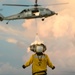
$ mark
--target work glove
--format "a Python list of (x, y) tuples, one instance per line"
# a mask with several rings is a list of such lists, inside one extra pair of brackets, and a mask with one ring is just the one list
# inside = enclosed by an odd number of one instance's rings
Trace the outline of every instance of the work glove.
[(52, 69), (53, 71), (55, 68), (55, 66), (53, 66)]
[(22, 68), (25, 69), (27, 67), (24, 65), (22, 65)]

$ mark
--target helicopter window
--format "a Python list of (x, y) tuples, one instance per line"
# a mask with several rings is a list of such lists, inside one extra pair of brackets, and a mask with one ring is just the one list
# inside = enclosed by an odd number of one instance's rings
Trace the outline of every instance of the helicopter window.
[(50, 9), (45, 9), (48, 10)]
[(39, 12), (39, 10), (32, 10), (32, 14), (33, 13)]
[(24, 10), (20, 13), (26, 12), (26, 10)]
[(32, 14), (35, 16), (39, 16), (39, 10), (32, 10)]

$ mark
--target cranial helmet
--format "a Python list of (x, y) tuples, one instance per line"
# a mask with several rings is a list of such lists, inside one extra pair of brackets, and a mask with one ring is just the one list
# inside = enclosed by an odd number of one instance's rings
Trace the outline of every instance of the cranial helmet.
[(39, 45), (37, 45), (36, 48), (36, 52), (43, 52), (43, 46)]
[(30, 46), (30, 50), (37, 53), (41, 53), (46, 51), (46, 46), (45, 45), (41, 43), (42, 44), (34, 44)]

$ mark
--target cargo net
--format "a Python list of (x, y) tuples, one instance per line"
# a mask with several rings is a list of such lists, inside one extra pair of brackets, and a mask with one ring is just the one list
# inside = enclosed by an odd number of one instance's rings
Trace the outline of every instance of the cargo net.
[[(43, 41), (41, 41), (38, 35), (38, 34), (37, 32), (35, 39), (35, 41), (31, 43), (31, 44), (28, 48), (29, 51), (37, 52), (39, 51), (40, 52), (44, 52), (46, 50), (46, 46), (44, 45)], [(38, 51), (37, 50), (38, 47)], [(42, 48), (43, 48), (43, 49), (42, 50)]]

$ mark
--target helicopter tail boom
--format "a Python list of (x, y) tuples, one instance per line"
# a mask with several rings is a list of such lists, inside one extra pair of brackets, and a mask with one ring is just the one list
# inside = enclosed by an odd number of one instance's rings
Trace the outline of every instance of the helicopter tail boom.
[(1, 13), (0, 16), (0, 21), (3, 21), (4, 17)]

